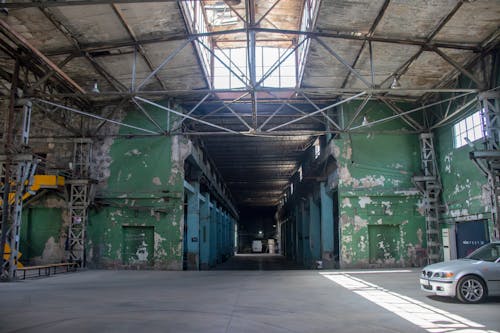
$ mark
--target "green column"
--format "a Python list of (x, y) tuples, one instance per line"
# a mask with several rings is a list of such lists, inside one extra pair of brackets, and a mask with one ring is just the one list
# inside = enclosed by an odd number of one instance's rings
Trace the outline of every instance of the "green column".
[(321, 259), (321, 224), (320, 209), (318, 204), (311, 194), (309, 197), (309, 231), (310, 245), (312, 260), (313, 267), (317, 266), (316, 265), (316, 261)]
[(217, 223), (218, 211), (215, 203), (214, 201), (211, 205), (210, 222), (210, 256), (209, 263), (210, 267), (214, 267), (216, 265), (217, 259)]
[(302, 210), (300, 209), (300, 205), (296, 205), (294, 209), (295, 213), (296, 225), (297, 232), (296, 230), (296, 254), (297, 252), (296, 259), (297, 263), (302, 264), (304, 263), (304, 252), (303, 241), (304, 243), (303, 237), (303, 233), (302, 226), (303, 228), (302, 217)]
[(301, 201), (300, 205), (302, 225), (303, 243), (303, 263), (306, 268), (310, 267), (311, 264), (310, 259), (311, 258), (309, 232), (309, 213), (305, 202)]
[(331, 196), (327, 191), (326, 185), (323, 181), (320, 185), (321, 211), (321, 251), (323, 264), (323, 268), (334, 268), (334, 257), (333, 253), (334, 245), (334, 229), (333, 206), (333, 200)]
[(204, 197), (205, 200), (201, 202), (200, 209), (200, 269), (208, 269), (210, 265), (209, 266), (210, 248), (210, 220), (211, 216), (210, 211), (210, 194), (205, 192)]
[(194, 192), (188, 192), (187, 223), (187, 229), (186, 233), (187, 241), (187, 270), (199, 270), (199, 255), (200, 249), (199, 245), (200, 219), (200, 210), (199, 187), (199, 182), (190, 183), (194, 189)]

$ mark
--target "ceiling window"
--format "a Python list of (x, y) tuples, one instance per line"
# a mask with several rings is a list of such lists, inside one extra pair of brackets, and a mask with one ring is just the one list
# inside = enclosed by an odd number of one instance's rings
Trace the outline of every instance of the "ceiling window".
[[(314, 18), (317, 16), (316, 13), (318, 9), (319, 0), (305, 0), (302, 16), (300, 30), (308, 32), (314, 28)], [(301, 45), (298, 50), (298, 64), (299, 74), (303, 71), (305, 65), (305, 61), (309, 47), (310, 40), (308, 40)], [(300, 35), (298, 43), (301, 43), (307, 35)]]
[(484, 133), (482, 129), (482, 115), (480, 111), (477, 112), (456, 123), (453, 127), (454, 143), (454, 147), (457, 148), (461, 147), (467, 144), (467, 141), (473, 142), (480, 139), (484, 137)]
[[(296, 64), (294, 52), (289, 49), (263, 46), (256, 46), (256, 77), (257, 83), (261, 81), (260, 86), (280, 88), (295, 87), (296, 81)], [(231, 49), (216, 49), (215, 52), (213, 79), (214, 79), (214, 88), (219, 89), (233, 89), (245, 87), (245, 84), (250, 84), (249, 79), (249, 71), (247, 63), (247, 48), (233, 48)]]
[(235, 15), (227, 4), (221, 1), (222, 2), (217, 2), (213, 4), (209, 4), (205, 5), (205, 9), (208, 22), (209, 25), (215, 27), (236, 25), (238, 22), (238, 17)]
[[(198, 34), (205, 33), (209, 32), (205, 16), (203, 7), (201, 1), (197, 0), (187, 0), (180, 2), (183, 8), (187, 15), (186, 16), (190, 32)], [(211, 58), (210, 53), (205, 47), (201, 46), (197, 49), (201, 56), (204, 65), (206, 69), (210, 67), (210, 60)], [(210, 49), (210, 40), (208, 36), (201, 36), (203, 37), (198, 37), (198, 41)]]
[[(237, 14), (223, 1), (212, 1), (184, 0), (180, 2), (182, 7), (190, 33), (204, 36), (197, 36), (195, 45), (203, 64), (204, 70), (212, 82), (214, 89), (239, 89), (252, 87), (285, 88), (294, 88), (297, 84), (297, 62), (299, 58), (305, 56), (305, 44), (304, 35), (299, 36), (301, 43), (298, 48), (296, 42), (280, 36), (275, 42), (267, 39), (261, 42), (257, 33), (256, 39), (254, 68), (249, 68), (249, 52), (247, 47), (250, 43), (243, 39), (235, 41), (209, 36), (209, 32), (218, 32), (238, 28), (242, 23)], [(309, 30), (313, 27), (314, 14), (318, 5), (318, 0), (305, 0), (305, 5), (302, 17), (302, 30)], [(255, 82), (251, 82), (249, 73), (255, 73)]]

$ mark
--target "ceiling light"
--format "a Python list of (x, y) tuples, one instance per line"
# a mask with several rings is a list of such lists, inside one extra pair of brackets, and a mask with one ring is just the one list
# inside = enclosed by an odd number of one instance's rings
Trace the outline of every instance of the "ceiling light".
[(100, 90), (99, 89), (97, 80), (93, 82), (95, 83), (94, 84), (92, 90), (93, 93), (100, 93)]
[(391, 85), (391, 89), (396, 89), (401, 88), (401, 86), (399, 82), (398, 77), (396, 75), (393, 77), (393, 81)]
[(362, 126), (365, 126), (369, 124), (367, 120), (366, 116), (363, 117)]

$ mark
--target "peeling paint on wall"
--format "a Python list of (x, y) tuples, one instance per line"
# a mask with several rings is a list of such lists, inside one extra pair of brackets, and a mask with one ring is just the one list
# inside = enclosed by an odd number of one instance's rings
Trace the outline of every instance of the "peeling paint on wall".
[(342, 199), (342, 208), (345, 208), (352, 207), (352, 205), (349, 198), (347, 197), (346, 197)]
[(155, 185), (160, 186), (162, 185), (161, 180), (159, 177), (153, 177), (152, 182)]
[(365, 208), (367, 204), (373, 203), (372, 202), (372, 201), (370, 197), (364, 196), (360, 196), (359, 199), (359, 205), (361, 208)]

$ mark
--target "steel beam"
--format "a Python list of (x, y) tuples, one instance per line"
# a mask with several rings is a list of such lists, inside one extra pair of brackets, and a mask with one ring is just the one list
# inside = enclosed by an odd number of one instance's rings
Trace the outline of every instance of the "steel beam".
[(477, 100), (478, 99), (474, 98), (469, 101), (461, 106), (456, 110), (450, 114), (448, 115), (437, 123), (432, 126), (431, 129), (435, 129), (442, 126), (448, 122), (448, 120), (449, 120), (461, 113), (475, 103), (477, 103)]
[(344, 59), (338, 54), (329, 46), (323, 41), (319, 38), (315, 38), (316, 41), (326, 50), (333, 56), (341, 63), (353, 74), (369, 88), (373, 88), (372, 87), (371, 83), (364, 78)]
[(267, 130), (266, 132), (271, 132), (277, 129), (291, 124), (310, 117), (321, 112), (345, 103), (349, 101), (362, 96), (366, 94), (366, 92), (362, 92), (360, 93), (355, 95), (325, 107), (299, 118), (290, 121), (272, 128)]
[[(118, 17), (120, 21), (123, 26), (127, 31), (132, 40), (137, 43), (139, 39), (137, 37), (134, 32), (132, 28), (128, 23), (122, 11), (114, 2), (111, 6)], [(154, 67), (151, 60), (149, 58), (146, 51), (142, 45), (138, 45), (135, 49), (135, 52), (139, 51), (140, 54), (148, 67), (150, 71), (154, 71)], [(167, 88), (164, 82), (155, 74), (155, 78), (160, 84), (162, 88), (166, 90)], [(134, 84), (132, 84), (132, 91), (134, 88)], [(135, 59), (134, 64), (135, 66)]]
[(140, 97), (135, 97), (135, 100), (136, 99), (143, 102), (157, 107), (164, 110), (172, 113), (192, 120), (206, 125), (212, 127), (228, 132), (235, 134), (239, 134), (239, 132), (208, 122), (205, 121), (182, 113), (159, 104)]
[[(70, 41), (77, 50), (81, 50), (80, 43), (75, 35), (72, 34), (70, 29), (67, 28), (55, 14), (51, 12), (49, 8), (40, 8), (41, 11), (50, 22)], [(125, 91), (127, 90), (121, 82), (117, 80), (114, 76), (109, 73), (89, 54), (87, 52), (83, 52), (84, 57), (89, 61), (96, 71), (99, 74), (112, 86), (118, 91)]]
[[(371, 81), (371, 86), (375, 85), (374, 80), (374, 75), (372, 45), (372, 40), (365, 40), (362, 45), (352, 65), (352, 68), (355, 68), (360, 57), (361, 57), (362, 53), (365, 48), (367, 41), (369, 48), (370, 63)], [(372, 37), (376, 28), (383, 17), (389, 5), (390, 0), (385, 0), (385, 1), (380, 10), (377, 16), (371, 26), (367, 34), (367, 37)], [(349, 72), (345, 78), (341, 87), (345, 87), (349, 79), (351, 72)]]
[[(350, 34), (346, 34), (321, 31), (310, 31), (312, 32), (293, 30), (271, 29), (253, 27), (249, 27), (248, 29), (258, 32), (302, 36), (349, 40), (366, 41), (405, 45), (414, 45), (427, 48), (431, 46), (441, 48), (445, 48), (481, 52), (481, 47), (474, 44), (460, 43), (433, 42), (433, 43), (416, 39), (405, 39), (388, 37), (368, 36), (364, 35), (358, 36)], [(91, 52), (115, 49), (125, 47), (134, 47), (134, 46), (174, 41), (185, 40), (190, 38), (194, 39), (207, 36), (210, 37), (246, 33), (246, 29), (233, 29), (229, 30), (190, 34), (192, 33), (170, 34), (160, 37), (143, 39), (136, 42), (128, 40), (96, 43), (92, 43), (81, 45), (81, 52)], [(78, 50), (65, 48), (61, 49), (48, 50), (44, 53), (50, 56), (68, 54), (78, 52)]]
[(52, 70), (66, 83), (75, 91), (81, 94), (85, 94), (86, 91), (81, 87), (74, 81), (56, 65), (49, 59), (37, 49), (33, 46), (23, 37), (13, 29), (4, 21), (0, 19), (0, 32), (4, 34), (10, 38), (16, 45), (22, 47), (28, 51), (43, 64), (51, 70)]
[(165, 66), (182, 50), (189, 44), (190, 44), (192, 40), (193, 39), (189, 38), (187, 40), (175, 49), (161, 62), (159, 66), (150, 73), (136, 88), (136, 90), (139, 90), (154, 76)]
[(230, 66), (229, 66), (219, 57), (218, 57), (212, 49), (206, 45), (199, 39), (197, 39), (198, 44), (202, 46), (204, 48), (216, 59), (232, 74), (236, 76), (236, 78), (243, 83), (246, 88), (250, 89), (250, 87), (247, 82), (246, 82), (241, 78), (239, 74), (232, 70)]
[(436, 102), (432, 103), (406, 111), (396, 115), (391, 116), (381, 119), (365, 124), (353, 127), (347, 130), (351, 131), (360, 128), (366, 127), (385, 122), (402, 117), (402, 116), (410, 114), (414, 112), (422, 110), (443, 103), (471, 94), (472, 93), (467, 93), (455, 96)]
[(161, 125), (156, 122), (145, 109), (142, 105), (141, 105), (134, 99), (133, 98), (133, 102), (152, 124), (156, 126), (162, 133), (166, 132), (165, 129), (162, 128)]
[(463, 67), (454, 60), (439, 49), (437, 48), (433, 48), (432, 50), (442, 58), (454, 67), (461, 73), (466, 76), (470, 79), (476, 84), (479, 89), (481, 89), (485, 88), (485, 82), (481, 81), (477, 78), (470, 72)]
[[(392, 79), (395, 75), (400, 76), (404, 74), (409, 68), (414, 61), (422, 54), (424, 50), (434, 47), (439, 48), (443, 48), (443, 46), (438, 46), (439, 42), (436, 42), (431, 45), (431, 41), (452, 18), (458, 11), (461, 7), (464, 1), (459, 1), (451, 11), (441, 20), (430, 34), (426, 38), (420, 46), (419, 51), (406, 62), (384, 80), (379, 86), (382, 86), (388, 81)], [(417, 45), (416, 43), (412, 45)]]
[(397, 115), (401, 116), (401, 119), (405, 122), (411, 127), (415, 130), (422, 130), (425, 128), (422, 125), (408, 115), (407, 114), (403, 114), (404, 112), (395, 105), (386, 99), (386, 98), (380, 96), (376, 98), (380, 100), (385, 104)]
[(159, 135), (162, 133), (155, 132), (150, 130), (120, 122), (114, 120), (108, 119), (104, 117), (90, 113), (66, 106), (62, 105), (52, 102), (40, 99), (35, 99), (36, 102), (52, 106), (58, 108), (59, 108), (72, 112), (85, 116), (101, 120), (115, 124), (144, 132), (151, 134), (155, 134)]

